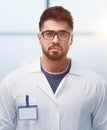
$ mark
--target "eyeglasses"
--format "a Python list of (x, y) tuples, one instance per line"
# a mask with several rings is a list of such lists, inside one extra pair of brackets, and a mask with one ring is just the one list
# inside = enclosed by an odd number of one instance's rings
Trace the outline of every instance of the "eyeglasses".
[(43, 35), (43, 38), (46, 40), (50, 40), (54, 39), (55, 35), (57, 35), (58, 39), (64, 41), (68, 40), (70, 35), (70, 33), (64, 30), (58, 32), (50, 31), (46, 30), (48, 31), (41, 32), (41, 35)]

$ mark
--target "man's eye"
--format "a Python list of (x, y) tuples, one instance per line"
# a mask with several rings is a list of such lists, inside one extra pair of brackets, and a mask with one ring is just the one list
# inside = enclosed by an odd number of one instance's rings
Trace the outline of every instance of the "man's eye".
[(65, 32), (61, 32), (60, 35), (61, 36), (66, 37), (67, 34)]
[(48, 32), (47, 31), (46, 36), (51, 37), (53, 36), (53, 33), (52, 32)]

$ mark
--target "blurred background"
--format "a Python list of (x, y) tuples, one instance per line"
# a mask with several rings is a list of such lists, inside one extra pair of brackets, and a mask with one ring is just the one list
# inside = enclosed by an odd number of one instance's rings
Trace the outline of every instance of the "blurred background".
[(10, 72), (14, 70), (31, 62), (41, 55), (41, 51), (40, 46), (37, 39), (37, 34), (39, 30), (38, 26), (39, 18), (44, 9), (50, 6), (56, 5), (60, 5), (66, 8), (70, 11), (73, 16), (74, 20), (74, 39), (73, 44), (71, 47), (68, 55), (82, 66), (98, 73), (104, 77), (107, 81), (107, 0), (83, 0), (79, 1), (75, 0), (38, 0), (40, 1), (34, 0), (0, 0), (0, 80), (1, 80)]

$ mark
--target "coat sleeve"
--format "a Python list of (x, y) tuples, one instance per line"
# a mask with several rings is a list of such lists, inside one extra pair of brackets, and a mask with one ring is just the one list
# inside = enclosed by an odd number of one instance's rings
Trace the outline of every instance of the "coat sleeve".
[(17, 118), (16, 113), (16, 109), (14, 103), (14, 101), (12, 97), (11, 91), (9, 89), (8, 79), (7, 78), (3, 80), (0, 84), (0, 130), (16, 130), (15, 125), (16, 127), (16, 116)]
[(93, 113), (93, 124), (94, 130), (107, 130), (107, 82), (104, 80), (99, 80), (98, 85), (97, 83), (96, 98), (96, 107)]

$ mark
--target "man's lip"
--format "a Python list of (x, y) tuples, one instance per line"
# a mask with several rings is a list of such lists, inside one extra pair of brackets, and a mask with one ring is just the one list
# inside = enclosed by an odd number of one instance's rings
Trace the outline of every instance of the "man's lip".
[(57, 52), (61, 50), (61, 48), (50, 48), (51, 51)]
[(58, 50), (62, 50), (61, 49), (60, 47), (50, 47), (50, 49)]
[(51, 50), (61, 50), (58, 48), (51, 48)]

